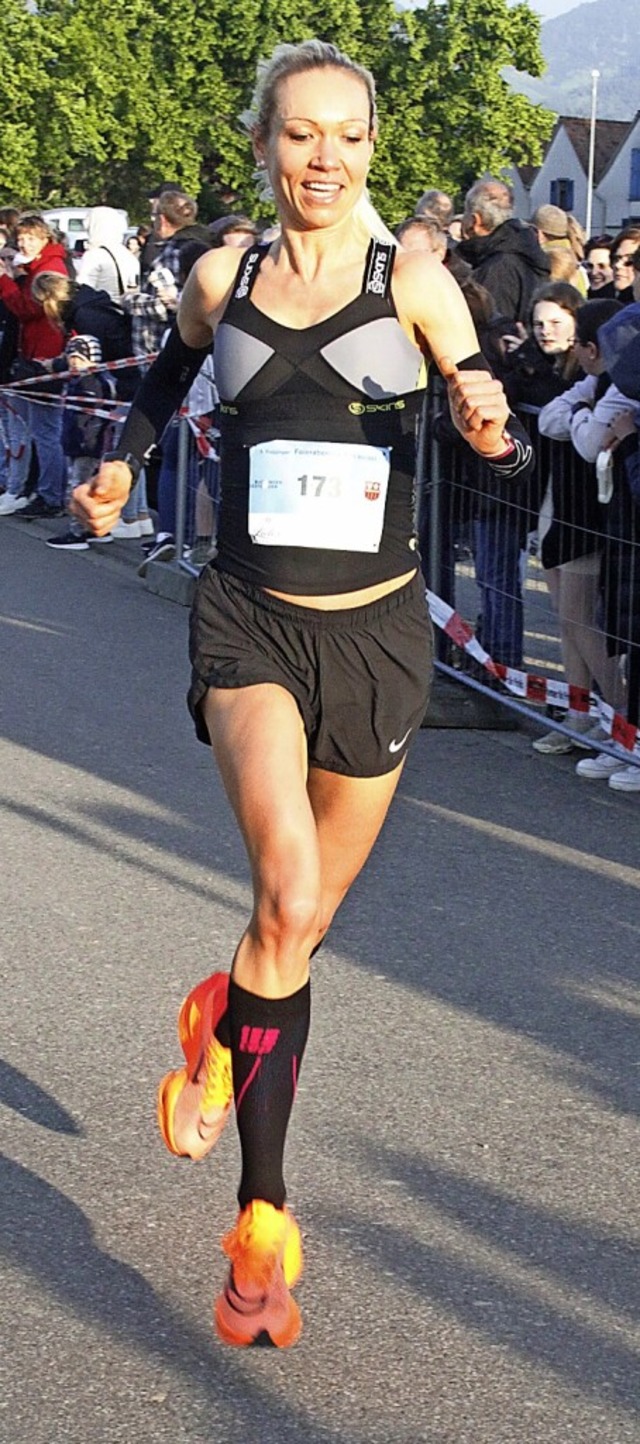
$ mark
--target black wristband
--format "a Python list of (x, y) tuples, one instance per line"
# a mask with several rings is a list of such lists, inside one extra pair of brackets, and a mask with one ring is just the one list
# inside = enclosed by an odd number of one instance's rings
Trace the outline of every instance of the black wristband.
[(492, 377), (494, 374), (492, 368), (484, 356), (481, 352), (478, 352), (455, 363), (457, 370), (462, 371), (474, 370), (488, 372)]
[(130, 451), (123, 449), (116, 449), (106, 453), (101, 458), (102, 462), (123, 462), (129, 467), (132, 477), (132, 485), (136, 483), (142, 468), (141, 463)]

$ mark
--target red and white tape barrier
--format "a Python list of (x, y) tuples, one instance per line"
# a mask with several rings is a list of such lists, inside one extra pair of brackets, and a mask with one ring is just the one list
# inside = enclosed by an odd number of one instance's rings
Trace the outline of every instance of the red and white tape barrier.
[(485, 669), (490, 676), (501, 681), (513, 696), (535, 703), (568, 708), (598, 720), (613, 742), (640, 756), (640, 729), (630, 723), (599, 697), (587, 689), (579, 688), (558, 680), (504, 666), (495, 662), (480, 644), (470, 623), (434, 593), (426, 588), (426, 597), (432, 622), (441, 630), (463, 651)]

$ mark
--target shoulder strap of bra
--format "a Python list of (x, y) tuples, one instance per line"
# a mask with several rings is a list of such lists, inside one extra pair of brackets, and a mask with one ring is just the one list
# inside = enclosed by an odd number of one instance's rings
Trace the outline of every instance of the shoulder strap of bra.
[(368, 253), (362, 288), (363, 294), (368, 294), (388, 299), (390, 291), (392, 271), (396, 247), (392, 243), (382, 242), (373, 237)]
[(250, 247), (244, 253), (236, 277), (235, 285), (231, 301), (247, 299), (250, 295), (256, 280), (261, 262), (269, 249), (268, 245)]

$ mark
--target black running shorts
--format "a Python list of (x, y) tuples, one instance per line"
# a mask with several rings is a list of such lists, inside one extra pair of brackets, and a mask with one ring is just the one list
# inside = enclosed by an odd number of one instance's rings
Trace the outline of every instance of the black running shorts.
[(310, 765), (353, 777), (374, 777), (393, 770), (402, 759), (423, 719), (428, 700), (432, 666), (432, 631), (420, 572), (407, 585), (364, 607), (327, 611), (294, 605), (209, 566), (200, 576), (190, 620), (190, 655), (193, 677), (187, 700), (200, 742), (210, 742), (201, 704), (208, 688), (237, 688), (272, 682), (288, 690), (297, 703), (306, 732)]

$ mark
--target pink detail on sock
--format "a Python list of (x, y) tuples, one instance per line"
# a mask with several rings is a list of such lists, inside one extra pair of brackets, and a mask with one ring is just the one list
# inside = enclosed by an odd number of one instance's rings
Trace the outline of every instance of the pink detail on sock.
[(262, 1059), (259, 1055), (255, 1060), (249, 1075), (242, 1087), (236, 1099), (236, 1115), (239, 1111), (243, 1100), (248, 1090), (255, 1078), (261, 1066)]
[(292, 1072), (293, 1094), (294, 1100), (297, 1092), (298, 1078), (298, 1061), (295, 1055), (292, 1058)]
[(267, 1054), (271, 1052), (275, 1046), (280, 1036), (280, 1029), (276, 1028), (266, 1028), (264, 1032), (259, 1051), (262, 1054)]
[(247, 1052), (254, 1055), (258, 1054), (262, 1055), (270, 1053), (275, 1046), (280, 1035), (280, 1028), (268, 1028), (252, 1027), (247, 1025), (242, 1027), (239, 1047), (241, 1052)]

